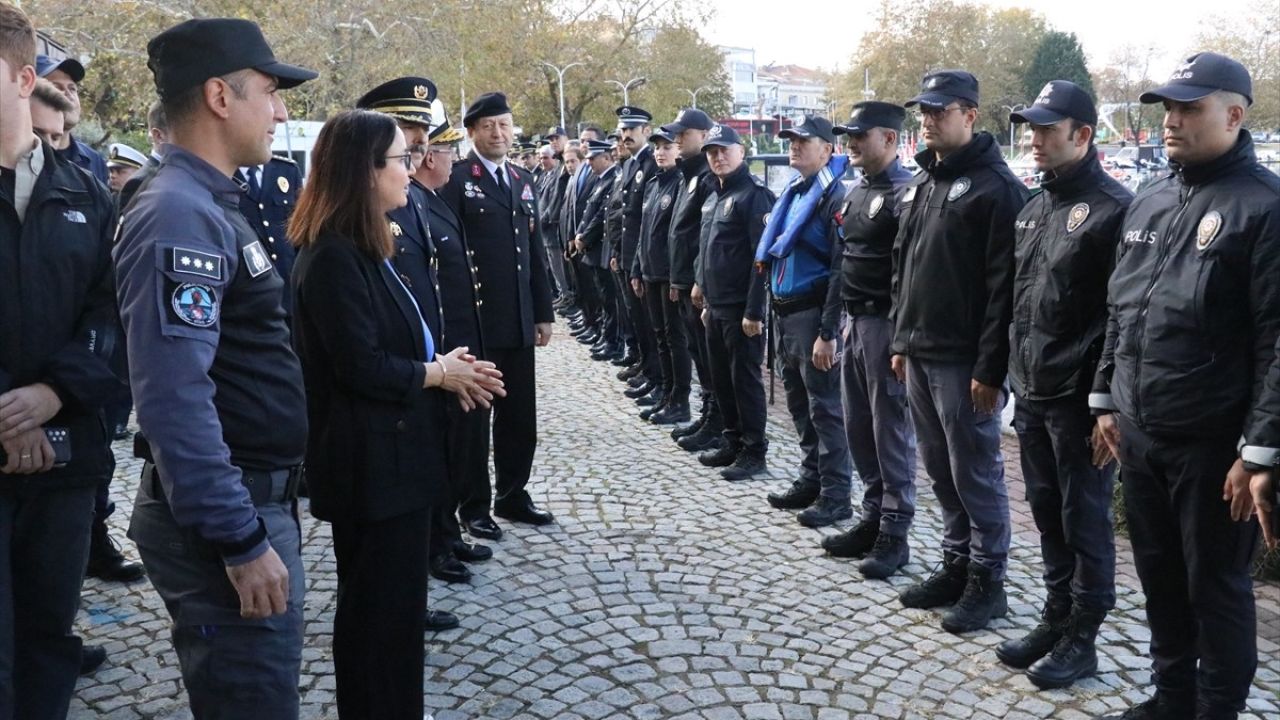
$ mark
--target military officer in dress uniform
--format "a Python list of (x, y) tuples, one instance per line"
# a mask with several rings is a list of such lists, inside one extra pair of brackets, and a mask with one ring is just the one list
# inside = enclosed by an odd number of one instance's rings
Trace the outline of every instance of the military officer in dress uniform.
[(656, 337), (644, 303), (631, 286), (631, 267), (634, 263), (639, 243), (646, 180), (658, 174), (653, 147), (649, 141), (652, 117), (648, 111), (634, 106), (617, 107), (619, 143), (628, 157), (622, 166), (616, 186), (621, 205), (621, 234), (612, 247), (610, 264), (631, 329), (632, 344), (628, 346), (626, 354), (614, 364), (625, 367), (638, 363), (642, 366), (641, 373), (653, 386), (650, 397), (654, 402), (640, 413), (645, 420), (664, 408), (667, 399), (656, 344)]
[(119, 194), (122, 190), (125, 183), (147, 163), (147, 157), (140, 152), (129, 146), (122, 143), (112, 143), (109, 147), (107, 162), (109, 178), (109, 186), (113, 194)]
[(296, 252), (286, 239), (286, 228), (293, 211), (302, 182), (301, 173), (294, 160), (273, 154), (268, 161), (262, 164), (238, 168), (235, 180), (241, 185), (243, 192), (240, 203), (241, 211), (258, 236), (273, 265), (285, 282), (284, 305), (287, 314), (292, 314), (292, 293), (288, 291), (289, 279)]
[(194, 718), (297, 718), (304, 582), (295, 498), (307, 436), (306, 407), (300, 362), (293, 351), (283, 306), (284, 284), (259, 236), (240, 212), (241, 189), (232, 178), (238, 168), (266, 163), (270, 156), (269, 133), (286, 115), (278, 92), (316, 77), (314, 72), (278, 62), (257, 25), (241, 19), (193, 19), (162, 32), (148, 43), (149, 64), (170, 124), (171, 138), (161, 168), (136, 196), (123, 222), (114, 254), (120, 312), (130, 348), (129, 366), (140, 431), (134, 450), (145, 460), (130, 529), (151, 579), (174, 621), (173, 638)]
[(600, 313), (599, 332), (591, 348), (594, 359), (607, 359), (620, 352), (624, 334), (619, 309), (618, 291), (608, 267), (607, 243), (609, 216), (609, 203), (618, 175), (618, 168), (613, 156), (613, 145), (607, 141), (589, 140), (585, 146), (586, 153), (585, 164), (590, 177), (578, 199), (582, 208), (582, 217), (574, 232), (574, 251), (581, 256), (582, 265), (600, 300)]
[[(513, 140), (512, 112), (503, 93), (488, 93), (477, 98), (464, 115), (464, 125), (475, 149), (453, 167), (450, 182), (438, 192), (457, 216), (473, 251), (483, 313), (484, 359), (494, 362), (503, 375), (508, 395), (493, 403), (492, 428), (496, 497), (492, 512), (503, 519), (540, 525), (554, 522), (551, 513), (538, 509), (526, 490), (537, 442), (537, 425), (534, 347), (549, 344), (554, 320), (532, 175), (504, 161)], [(474, 537), (498, 539), (502, 531), (489, 515), (488, 497), (470, 496), (459, 511)], [(476, 438), (471, 451), (485, 458), (489, 452), (489, 433)], [(488, 489), (488, 477), (467, 483), (472, 490)]]

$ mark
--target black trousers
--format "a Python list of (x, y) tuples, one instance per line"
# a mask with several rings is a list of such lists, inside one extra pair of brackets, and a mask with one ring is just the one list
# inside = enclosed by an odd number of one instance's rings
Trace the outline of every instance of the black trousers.
[(762, 371), (764, 356), (764, 333), (748, 338), (741, 328), (745, 305), (711, 306), (706, 331), (708, 364), (720, 412), (724, 421), (724, 437), (730, 446), (762, 457), (767, 452), (767, 442), (765, 438), (766, 402)]
[(36, 720), (60, 720), (66, 717), (78, 675), (82, 641), (71, 631), (80, 602), (80, 590), (88, 554), (94, 487), (61, 489), (41, 487), (42, 475), (6, 477), (0, 490), (0, 718), (18, 718)]
[(427, 599), (427, 538), (433, 510), (425, 508), (384, 520), (366, 523), (333, 523), (332, 531), (338, 578), (337, 603), (333, 626), (333, 649), (338, 715), (343, 720), (421, 720), (424, 709), (423, 667), (425, 658), (423, 637)]
[(625, 335), (622, 323), (622, 315), (619, 311), (621, 304), (617, 287), (611, 271), (606, 268), (590, 266), (593, 282), (601, 300), (601, 315), (602, 321), (601, 330), (603, 338), (613, 344), (619, 344), (625, 342)]
[(471, 444), (471, 476), (467, 481), (468, 497), (459, 511), (463, 519), (468, 520), (487, 515), (490, 508), (488, 465), (491, 416), (493, 462), (496, 475), (494, 482), (495, 505), (524, 502), (528, 497), (526, 490), (537, 444), (537, 430), (535, 348), (530, 346), (525, 348), (487, 350), (485, 359), (492, 361), (502, 373), (507, 396), (494, 400), (492, 409), (488, 411), (477, 409), (472, 413), (483, 413), (484, 425), (476, 424)]
[(1093, 466), (1090, 439), (1095, 421), (1083, 396), (1042, 401), (1017, 398), (1014, 421), (1021, 450), (1021, 462), (1027, 498), (1039, 532), (1044, 566), (1044, 579), (1049, 595), (1092, 610), (1109, 611), (1115, 604), (1115, 549), (1111, 516), (1114, 463), (1103, 469)]
[(688, 343), (685, 333), (684, 321), (681, 316), (679, 303), (669, 300), (669, 284), (665, 282), (646, 282), (643, 300), (650, 324), (654, 332), (654, 343), (663, 385), (668, 397), (678, 402), (687, 402), (691, 386), (691, 368)]
[(573, 273), (577, 304), (582, 311), (584, 324), (593, 328), (598, 328), (602, 319), (602, 301), (594, 279), (594, 268), (585, 264), (580, 255), (575, 255), (569, 263), (569, 267)]
[(664, 387), (661, 363), (658, 353), (655, 324), (651, 320), (645, 300), (636, 296), (631, 286), (630, 273), (625, 270), (614, 273), (623, 292), (624, 304), (627, 309), (633, 342), (637, 349), (643, 375), (653, 383)]
[(429, 551), (431, 557), (451, 554), (454, 542), (462, 540), (458, 516), (461, 508), (471, 509), (472, 497), (480, 509), (465, 518), (487, 514), (491, 495), (489, 491), (487, 454), (476, 455), (474, 438), (488, 434), (487, 418), (483, 410), (464, 411), (454, 398), (448, 398), (446, 402), (446, 448), (448, 468), (448, 482), (431, 523)]
[(1256, 615), (1250, 568), (1257, 547), (1259, 531), (1256, 520), (1233, 522), (1221, 494), (1225, 478), (1236, 457), (1236, 433), (1201, 439), (1151, 436), (1117, 413), (1121, 434), (1120, 458), (1125, 503), (1136, 567), (1146, 597), (1154, 682), (1161, 691), (1184, 695), (1195, 692), (1199, 707), (1217, 713), (1243, 711), (1257, 664)]
[(701, 310), (693, 305), (690, 290), (683, 289), (679, 291), (679, 314), (684, 327), (688, 350), (700, 387), (700, 396), (704, 404), (710, 402), (714, 406), (716, 402), (708, 361), (707, 340), (706, 329), (701, 320)]

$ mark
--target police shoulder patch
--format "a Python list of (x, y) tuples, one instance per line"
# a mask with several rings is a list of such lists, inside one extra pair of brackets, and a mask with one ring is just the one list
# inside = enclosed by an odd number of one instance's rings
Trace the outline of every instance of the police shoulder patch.
[(193, 283), (182, 283), (174, 289), (171, 300), (172, 307), (178, 318), (187, 324), (199, 328), (211, 327), (218, 319), (219, 303), (216, 290), (209, 285)]
[(1216, 211), (1211, 211), (1202, 217), (1197, 229), (1197, 249), (1202, 251), (1208, 248), (1211, 243), (1215, 240), (1217, 235), (1221, 228), (1223, 221), (1221, 214)]
[(868, 208), (868, 217), (874, 219), (883, 207), (884, 201), (884, 194), (877, 194), (871, 201)]
[(1068, 233), (1072, 233), (1082, 225), (1087, 218), (1090, 212), (1090, 206), (1086, 203), (1078, 203), (1071, 208), (1068, 214), (1066, 226)]
[(953, 201), (958, 199), (967, 193), (971, 187), (971, 182), (969, 178), (965, 177), (960, 177), (953, 182), (948, 192), (947, 201)]
[(260, 241), (255, 241), (243, 247), (242, 253), (251, 277), (255, 278), (271, 270), (272, 264)]
[(169, 269), (173, 272), (197, 275), (219, 281), (223, 280), (223, 258), (218, 255), (180, 247), (175, 247), (166, 251), (169, 256)]

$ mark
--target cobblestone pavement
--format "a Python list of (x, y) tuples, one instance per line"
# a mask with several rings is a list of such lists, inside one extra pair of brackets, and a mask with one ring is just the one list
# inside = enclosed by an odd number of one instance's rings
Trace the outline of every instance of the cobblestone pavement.
[[(1033, 626), (1041, 596), (1037, 539), (1022, 493), (1014, 439), (1005, 440), (1015, 527), (1009, 582), (1011, 617), (993, 622), (991, 630), (959, 637), (941, 631), (935, 612), (901, 609), (895, 595), (940, 561), (938, 507), (924, 481), (912, 542), (913, 560), (892, 582), (864, 581), (849, 562), (826, 558), (818, 548), (820, 535), (766, 504), (764, 494), (789, 482), (799, 456), (780, 392), (770, 415), (770, 477), (739, 484), (725, 483), (668, 440), (667, 430), (641, 424), (607, 365), (587, 360), (580, 347), (562, 336), (539, 352), (541, 439), (531, 490), (538, 503), (554, 512), (559, 523), (546, 529), (509, 525), (492, 561), (473, 566), (474, 584), (449, 586), (432, 581), (430, 605), (460, 614), (463, 628), (427, 637), (427, 706), (437, 720), (469, 718), (680, 718), (729, 719), (964, 718), (1092, 718), (1144, 699), (1149, 677), (1142, 598), (1127, 547), (1121, 551), (1118, 606), (1100, 635), (1100, 674), (1067, 690), (1042, 692), (996, 660), (993, 646)], [(90, 642), (106, 644), (109, 664), (79, 685), (71, 718), (189, 718), (162, 604), (146, 582), (127, 587), (89, 580), (79, 627)], [(336, 718), (330, 646), (336, 580), (329, 529), (304, 514), (308, 622), (301, 691), (305, 718)], [(1260, 664), (1247, 718), (1280, 717), (1280, 627), (1276, 622), (1279, 590), (1260, 585)], [(140, 468), (120, 442), (113, 525), (122, 536)]]

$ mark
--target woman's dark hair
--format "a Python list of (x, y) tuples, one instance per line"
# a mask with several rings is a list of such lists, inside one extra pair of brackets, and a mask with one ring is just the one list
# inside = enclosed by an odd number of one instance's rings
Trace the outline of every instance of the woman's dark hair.
[(342, 112), (329, 119), (321, 129), (311, 155), (311, 169), (288, 227), (288, 238), (297, 247), (311, 246), (324, 231), (331, 231), (350, 238), (363, 254), (375, 260), (384, 260), (393, 254), (393, 242), (387, 218), (375, 203), (374, 178), (376, 170), (386, 166), (386, 155), (396, 135), (397, 125), (390, 116), (372, 111), (352, 110)]

